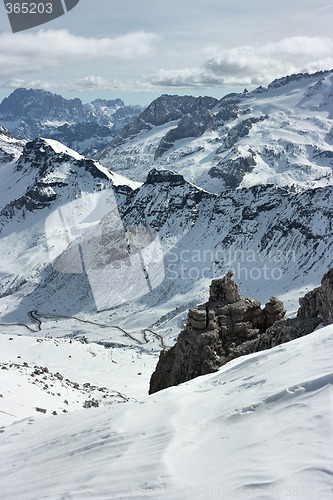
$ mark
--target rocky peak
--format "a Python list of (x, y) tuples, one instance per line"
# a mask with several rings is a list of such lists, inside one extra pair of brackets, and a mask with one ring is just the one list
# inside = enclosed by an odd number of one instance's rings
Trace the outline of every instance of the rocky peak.
[[(47, 140), (39, 137), (34, 140), (27, 142), (25, 145), (21, 156), (17, 163), (17, 170), (20, 171), (25, 170), (29, 165), (29, 169), (34, 168), (40, 169), (40, 168), (45, 166), (54, 162), (59, 162), (67, 160), (74, 160), (66, 151), (67, 148), (63, 146), (63, 152), (57, 154)], [(67, 150), (68, 152), (71, 150)]]
[(21, 156), (13, 166), (13, 177), (17, 176), (25, 185), (19, 196), (6, 204), (0, 212), (0, 228), (15, 218), (19, 220), (24, 219), (28, 213), (48, 207), (57, 200), (61, 200), (65, 203), (80, 196), (83, 191), (98, 191), (111, 186), (111, 175), (106, 168), (102, 167), (98, 162), (85, 158), (54, 140), (38, 138), (36, 140), (26, 143)]
[(210, 286), (209, 304), (218, 304), (223, 305), (232, 304), (241, 300), (239, 292), (239, 288), (237, 284), (234, 280), (232, 271), (229, 271), (224, 278), (220, 279), (213, 279)]
[(277, 320), (282, 319), (285, 315), (285, 310), (281, 301), (273, 297), (262, 310), (259, 302), (253, 299), (240, 297), (238, 286), (233, 277), (233, 273), (229, 271), (223, 278), (213, 280), (210, 287), (209, 301), (189, 310), (186, 326), (179, 336), (176, 344), (170, 349), (161, 353), (159, 361), (150, 381), (150, 393), (156, 392), (164, 388), (184, 382), (198, 376), (216, 371), (221, 366), (234, 357), (234, 351), (243, 343), (255, 339)]
[(319, 71), (312, 74), (306, 73), (298, 73), (290, 75), (280, 78), (276, 79), (268, 85), (268, 89), (274, 88), (278, 88), (290, 84), (288, 83), (296, 82), (300, 81), (304, 79), (308, 79), (312, 77), (321, 77), (329, 74), (331, 72), (328, 70), (326, 71)]
[(92, 153), (94, 149), (99, 149), (106, 146), (118, 130), (122, 128), (143, 110), (140, 106), (125, 106), (121, 99), (109, 100), (97, 99), (84, 105), (79, 98), (67, 99), (59, 95), (40, 89), (29, 89), (21, 88), (15, 90), (0, 103), (0, 122), (8, 128), (15, 137), (28, 140), (32, 140), (39, 136), (54, 138), (60, 140), (69, 147), (85, 154)]
[(151, 125), (158, 126), (182, 118), (182, 116), (196, 111), (213, 107), (218, 101), (217, 99), (207, 96), (203, 97), (183, 96), (162, 94), (163, 95), (156, 99), (141, 113), (140, 118)]
[(280, 344), (312, 332), (321, 323), (328, 324), (333, 322), (333, 268), (324, 275), (320, 286), (301, 299), (297, 319), (284, 319), (286, 312), (282, 302), (273, 296), (262, 309), (258, 300), (240, 297), (238, 286), (234, 281), (232, 272), (228, 272), (225, 277), (213, 280), (210, 287), (209, 301), (189, 310), (186, 326), (179, 336), (175, 345), (168, 350), (162, 351), (155, 371), (151, 377), (149, 393), (153, 393), (168, 387), (182, 383), (198, 376), (216, 371), (227, 362), (237, 357), (273, 347)]
[(28, 115), (30, 119), (35, 119), (40, 121), (60, 119), (62, 120), (66, 118), (71, 122), (76, 118), (83, 114), (83, 105), (80, 99), (76, 98), (69, 100), (65, 99), (61, 96), (41, 89), (30, 89), (20, 88), (15, 90), (6, 98), (0, 103), (0, 116), (3, 121), (25, 119)]
[(147, 185), (151, 184), (151, 185), (163, 183), (167, 183), (173, 186), (179, 186), (187, 184), (183, 176), (172, 171), (166, 170), (159, 170), (155, 168), (148, 173), (146, 181), (144, 184)]
[(124, 106), (124, 102), (120, 99), (109, 100), (103, 99), (98, 98), (87, 104), (87, 106), (97, 107), (99, 108), (102, 106), (108, 108), (113, 108), (115, 109)]
[(160, 126), (178, 120), (180, 121), (174, 129), (162, 139), (155, 155), (156, 159), (172, 146), (176, 140), (187, 137), (198, 137), (204, 132), (211, 121), (211, 116), (208, 110), (214, 107), (218, 101), (214, 98), (205, 96), (206, 97), (181, 96), (164, 94), (155, 100), (142, 112), (127, 125), (123, 129), (115, 139), (110, 144), (111, 148), (118, 146), (130, 138), (132, 138), (141, 132), (149, 130), (156, 126)]

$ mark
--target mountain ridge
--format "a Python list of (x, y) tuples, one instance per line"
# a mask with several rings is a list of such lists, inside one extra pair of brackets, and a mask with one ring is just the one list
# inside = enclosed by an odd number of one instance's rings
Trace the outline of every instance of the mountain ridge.
[[(259, 88), (251, 92), (227, 95), (218, 101), (210, 98), (194, 98), (164, 95), (156, 99), (105, 148), (95, 156), (111, 168), (142, 182), (152, 167), (177, 171), (190, 181), (207, 190), (220, 194), (226, 189), (261, 184), (274, 183), (288, 189), (304, 189), (332, 184), (332, 155), (333, 71), (326, 71), (312, 74), (298, 74), (276, 80), (266, 88)], [(164, 118), (159, 116), (159, 109), (164, 109)]]

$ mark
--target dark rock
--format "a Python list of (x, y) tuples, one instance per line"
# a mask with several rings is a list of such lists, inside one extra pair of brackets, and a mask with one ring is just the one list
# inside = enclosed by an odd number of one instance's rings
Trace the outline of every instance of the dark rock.
[(145, 182), (145, 186), (146, 185), (152, 184), (167, 183), (172, 186), (178, 186), (185, 185), (185, 180), (183, 176), (174, 172), (167, 170), (159, 170), (155, 168), (148, 173), (147, 178)]
[(88, 399), (90, 400), (86, 400), (83, 404), (83, 408), (87, 408), (98, 407), (100, 406), (100, 402), (96, 399)]
[(231, 304), (240, 300), (239, 288), (237, 284), (233, 279), (233, 273), (229, 271), (224, 278), (220, 279), (213, 279), (210, 286), (210, 290), (209, 303), (219, 303), (219, 305)]
[(234, 189), (239, 186), (243, 179), (246, 174), (252, 172), (255, 166), (256, 166), (256, 162), (253, 155), (249, 155), (245, 157), (239, 157), (235, 159), (225, 159), (221, 160), (218, 164), (210, 169), (208, 173), (210, 177), (214, 178), (223, 179), (225, 183), (226, 188)]
[(231, 148), (241, 138), (248, 136), (251, 129), (252, 129), (253, 125), (259, 122), (267, 119), (269, 117), (266, 115), (262, 115), (259, 117), (253, 117), (247, 118), (236, 125), (230, 129), (224, 141), (222, 146), (217, 151), (217, 153), (222, 152)]
[(196, 111), (191, 114), (184, 115), (180, 120), (177, 127), (172, 129), (162, 138), (158, 147), (155, 153), (155, 160), (159, 158), (164, 153), (173, 146), (176, 141), (182, 139), (192, 137), (200, 137), (213, 123), (213, 115), (208, 109), (202, 109), (204, 110)]
[(217, 99), (210, 97), (201, 97), (168, 95), (164, 94), (155, 100), (141, 113), (140, 118), (145, 122), (157, 126), (182, 118), (185, 115), (203, 109), (208, 109), (214, 106), (218, 102)]
[(317, 319), (325, 325), (333, 323), (333, 269), (331, 269), (323, 276), (320, 287), (316, 288), (312, 291), (308, 292), (300, 301), (300, 306), (297, 317), (301, 319)]
[(47, 410), (43, 408), (37, 407), (35, 407), (35, 409), (38, 413), (39, 412), (46, 414)]
[[(161, 145), (161, 150), (157, 153), (157, 157), (163, 154), (163, 147), (168, 148), (167, 144), (173, 144), (177, 137), (182, 135), (187, 137), (193, 132), (194, 136), (201, 135), (202, 126), (199, 125), (195, 126), (197, 113), (205, 115), (218, 101), (214, 98), (210, 97), (200, 97), (186, 96), (168, 95), (164, 94), (155, 100), (138, 116), (125, 126), (110, 144), (111, 147), (116, 147), (125, 142), (128, 138), (133, 137), (143, 131), (151, 130), (155, 126), (160, 126), (170, 122), (178, 120), (183, 121), (179, 128), (177, 127), (177, 132), (173, 132), (165, 141), (165, 145)], [(188, 117), (193, 114), (193, 118)]]

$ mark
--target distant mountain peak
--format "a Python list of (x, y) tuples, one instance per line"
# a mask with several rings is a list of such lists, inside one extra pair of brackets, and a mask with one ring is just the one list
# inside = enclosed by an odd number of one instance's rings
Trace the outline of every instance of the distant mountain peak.
[(67, 99), (57, 94), (41, 89), (32, 89), (20, 88), (15, 90), (0, 103), (0, 126), (5, 126), (16, 137), (21, 139), (32, 140), (39, 136), (44, 136), (60, 140), (72, 149), (78, 150), (85, 155), (108, 144), (119, 129), (126, 125), (131, 119), (143, 110), (137, 106), (126, 106), (121, 99), (108, 100), (104, 99), (96, 99), (90, 103), (84, 104), (79, 98)]

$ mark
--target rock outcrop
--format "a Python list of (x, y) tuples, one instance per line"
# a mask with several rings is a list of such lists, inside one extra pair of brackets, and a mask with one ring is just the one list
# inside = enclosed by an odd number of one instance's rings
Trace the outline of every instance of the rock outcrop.
[(320, 286), (309, 292), (302, 298), (300, 300), (300, 306), (297, 317), (300, 319), (316, 319), (325, 325), (333, 323), (333, 269), (330, 269), (323, 277)]
[(149, 394), (153, 393), (168, 387), (182, 383), (198, 376), (214, 372), (227, 362), (237, 357), (270, 348), (310, 333), (321, 323), (328, 324), (333, 323), (333, 269), (323, 276), (321, 285), (301, 299), (297, 318), (291, 319), (284, 319), (286, 312), (282, 302), (273, 296), (262, 309), (258, 300), (240, 297), (238, 286), (230, 271), (224, 278), (213, 280), (210, 287), (210, 294), (208, 302), (190, 310), (185, 328), (180, 334), (176, 343), (172, 348), (162, 351), (155, 371), (151, 377)]

